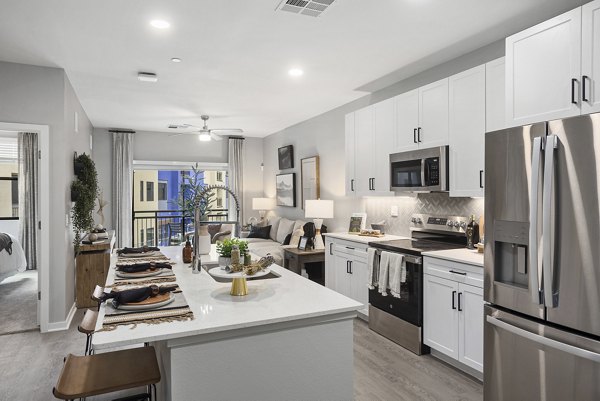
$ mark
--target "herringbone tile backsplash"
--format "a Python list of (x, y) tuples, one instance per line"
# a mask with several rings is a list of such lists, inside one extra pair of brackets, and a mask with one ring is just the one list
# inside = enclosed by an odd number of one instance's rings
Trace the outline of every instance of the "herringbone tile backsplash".
[[(418, 194), (417, 197), (401, 197), (367, 198), (366, 202), (367, 224), (375, 223), (386, 220), (386, 233), (406, 236), (410, 235), (409, 225), (412, 214), (427, 214), (439, 216), (467, 216), (474, 214), (478, 220), (483, 214), (484, 208), (484, 200), (481, 198), (455, 198), (451, 197), (446, 193), (426, 193), (422, 194)], [(390, 214), (391, 207), (395, 205), (398, 206), (398, 217), (391, 217)]]

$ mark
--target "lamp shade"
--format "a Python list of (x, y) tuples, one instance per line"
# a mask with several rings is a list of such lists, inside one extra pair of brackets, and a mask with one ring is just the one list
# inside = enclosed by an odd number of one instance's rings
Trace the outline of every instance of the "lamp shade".
[(319, 219), (332, 218), (334, 217), (333, 204), (333, 200), (305, 200), (305, 218), (315, 218)]
[(253, 210), (270, 210), (274, 208), (275, 206), (275, 199), (273, 198), (253, 198), (252, 201), (252, 206)]

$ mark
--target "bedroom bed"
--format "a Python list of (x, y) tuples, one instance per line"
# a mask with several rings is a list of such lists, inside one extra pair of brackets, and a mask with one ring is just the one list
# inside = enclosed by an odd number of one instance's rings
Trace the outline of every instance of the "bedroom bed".
[(9, 236), (12, 240), (12, 254), (10, 254), (5, 250), (0, 250), (0, 280), (25, 270), (27, 266), (27, 262), (26, 260), (24, 251), (19, 241), (13, 236), (9, 234)]

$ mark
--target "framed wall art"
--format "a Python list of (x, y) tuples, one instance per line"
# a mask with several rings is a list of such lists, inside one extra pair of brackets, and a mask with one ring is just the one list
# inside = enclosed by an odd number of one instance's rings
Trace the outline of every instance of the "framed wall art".
[(277, 205), (279, 206), (296, 207), (296, 202), (295, 173), (288, 173), (286, 174), (282, 174), (276, 175), (276, 193)]
[(294, 164), (293, 145), (290, 145), (278, 148), (278, 156), (279, 170), (283, 170), (293, 168)]

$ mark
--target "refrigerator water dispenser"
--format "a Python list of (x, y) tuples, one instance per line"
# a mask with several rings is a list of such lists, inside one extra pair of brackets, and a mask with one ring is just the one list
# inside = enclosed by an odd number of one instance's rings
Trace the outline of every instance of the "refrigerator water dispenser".
[(524, 222), (502, 221), (495, 221), (494, 232), (494, 281), (523, 288), (528, 288), (528, 240), (529, 224)]

